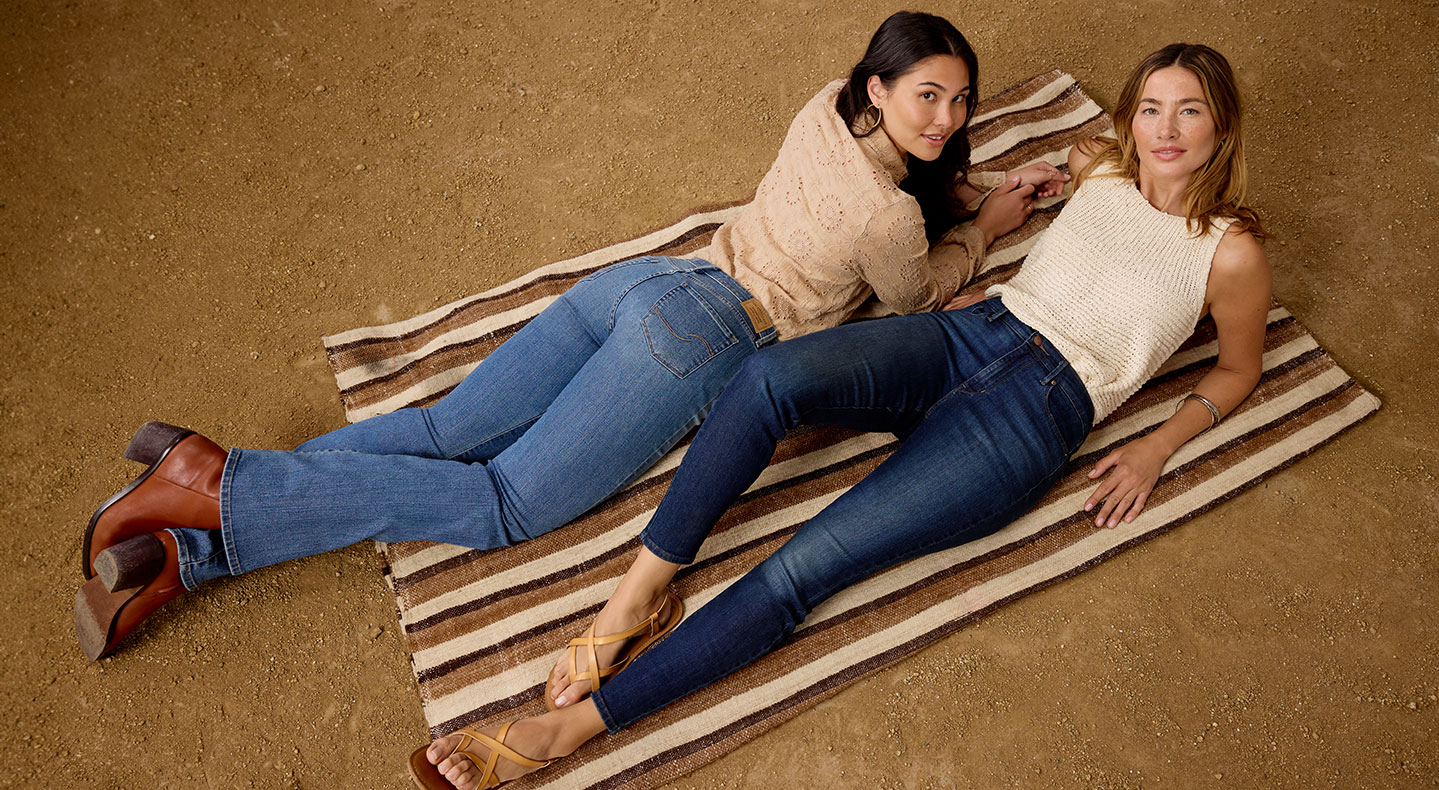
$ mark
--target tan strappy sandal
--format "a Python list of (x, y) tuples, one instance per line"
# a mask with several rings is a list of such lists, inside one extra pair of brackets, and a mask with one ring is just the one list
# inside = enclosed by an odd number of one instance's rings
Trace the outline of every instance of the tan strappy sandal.
[[(666, 589), (666, 601), (651, 615), (625, 631), (595, 637), (593, 622), (583, 636), (571, 639), (567, 647), (569, 671), (567, 677), (570, 683), (590, 679), (592, 692), (599, 689), (603, 679), (617, 674), (677, 626), (683, 615), (683, 601), (670, 589)], [(613, 664), (595, 670), (598, 664), (596, 647), (633, 639), (624, 647)], [(547, 710), (557, 711), (553, 694), (555, 686), (552, 678), (547, 680), (544, 695), (544, 703)], [(581, 673), (577, 665), (577, 657), (581, 649), (586, 651), (588, 667)], [(661, 621), (661, 613), (665, 611), (668, 603), (669, 614)]]
[[(536, 769), (548, 766), (553, 761), (537, 761), (524, 756), (504, 744), (508, 732), (513, 722), (506, 722), (499, 730), (495, 738), (469, 728), (463, 728), (451, 734), (461, 736), (446, 758), (458, 753), (467, 757), (477, 766), (484, 765), (478, 785), (481, 789), (497, 788), (505, 782), (496, 777), (495, 769), (501, 757), (512, 763), (527, 768)], [(413, 752), (409, 760), (409, 768), (412, 779), (416, 785), (424, 790), (455, 790), (453, 786), (426, 757), (429, 744)], [(487, 760), (469, 749), (476, 744), (485, 747), (489, 752)]]

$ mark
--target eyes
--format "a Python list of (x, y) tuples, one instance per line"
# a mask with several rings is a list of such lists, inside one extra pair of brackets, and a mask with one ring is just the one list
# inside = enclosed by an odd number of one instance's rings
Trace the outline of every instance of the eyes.
[[(1191, 107), (1185, 107), (1180, 110), (1180, 115), (1185, 115), (1193, 117), (1198, 117), (1201, 113), (1197, 108)], [(1159, 110), (1153, 107), (1145, 107), (1140, 110), (1140, 115), (1147, 116), (1158, 116)]]
[[(933, 91), (925, 91), (919, 95), (925, 102), (932, 102), (938, 99), (938, 95)], [(950, 103), (963, 103), (967, 97), (968, 92), (966, 91), (955, 96)]]

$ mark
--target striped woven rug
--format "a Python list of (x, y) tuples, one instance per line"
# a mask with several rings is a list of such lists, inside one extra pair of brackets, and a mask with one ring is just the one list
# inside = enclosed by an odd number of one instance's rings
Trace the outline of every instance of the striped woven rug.
[[(1172, 458), (1142, 517), (1115, 530), (1095, 530), (1079, 509), (1092, 486), (1083, 472), (1098, 456), (1164, 420), (1215, 359), (1214, 327), (1207, 320), (1142, 390), (1096, 429), (1071, 465), (1071, 473), (1027, 516), (988, 538), (900, 565), (846, 590), (817, 609), (788, 643), (761, 661), (614, 736), (597, 737), (576, 755), (525, 779), (515, 787), (648, 788), (687, 773), (832, 695), (848, 683), (931, 643), (1008, 601), (1061, 580), (1216, 506), (1298, 459), (1378, 408), (1378, 400), (1355, 384), (1281, 306), (1270, 311), (1262, 381), (1252, 396), (1217, 428), (1188, 443)], [(488, 552), (421, 542), (380, 546), (431, 732), (437, 736), (469, 723), (487, 723), (540, 712), (542, 683), (560, 647), (589, 623), (622, 574), (685, 449), (682, 445), (626, 489), (574, 523), (526, 544)], [(698, 212), (663, 230), (538, 270), (500, 287), (396, 324), (347, 332), (324, 339), (350, 421), (402, 407), (432, 403), (460, 381), (481, 359), (579, 278), (607, 264), (643, 254), (683, 255), (704, 245), (712, 232), (737, 210), (733, 206)], [(682, 572), (675, 585), (692, 612), (785, 541), (795, 529), (879, 464), (895, 446), (894, 436), (819, 429), (796, 433), (782, 442), (769, 469), (718, 526), (695, 564)], [(1071, 142), (1109, 130), (1110, 121), (1066, 73), (1053, 72), (1032, 78), (982, 102), (971, 131), (977, 170), (1009, 169), (1041, 158), (1060, 166)], [(975, 288), (1008, 278), (1060, 207), (1055, 199), (993, 248)]]

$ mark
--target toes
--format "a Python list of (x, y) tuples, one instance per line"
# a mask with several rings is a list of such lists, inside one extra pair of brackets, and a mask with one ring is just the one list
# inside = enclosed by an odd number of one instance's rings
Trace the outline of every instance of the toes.
[(445, 773), (446, 779), (459, 790), (469, 790), (477, 785), (478, 781), (478, 777), (473, 769), (473, 765), (466, 760), (463, 767), (456, 767)]
[(427, 758), (432, 765), (438, 765), (444, 758), (450, 754), (449, 742), (453, 736), (447, 736), (433, 742), (429, 747), (426, 754)]
[(558, 707), (565, 707), (577, 703), (590, 693), (590, 686), (588, 682), (577, 682), (564, 687), (559, 693), (556, 699), (556, 703)]
[(443, 776), (458, 790), (468, 790), (477, 786), (479, 777), (478, 767), (471, 761), (466, 759), (447, 760), (438, 767)]

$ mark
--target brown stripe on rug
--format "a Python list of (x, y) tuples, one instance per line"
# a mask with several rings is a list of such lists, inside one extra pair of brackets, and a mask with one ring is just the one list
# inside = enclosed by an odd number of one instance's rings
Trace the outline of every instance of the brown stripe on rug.
[[(1379, 403), (1337, 366), (1295, 319), (1276, 303), (1267, 322), (1263, 379), (1250, 398), (1216, 428), (1191, 441), (1171, 460), (1140, 519), (1112, 530), (1096, 529), (1081, 507), (1093, 486), (1084, 473), (1102, 454), (1161, 423), (1214, 362), (1217, 346), (1212, 322), (1205, 320), (1144, 388), (1094, 430), (1057, 486), (1025, 516), (993, 535), (891, 568), (849, 588), (820, 606), (786, 644), (769, 656), (618, 734), (595, 739), (574, 756), (516, 783), (515, 787), (649, 788), (682, 775), (829, 697), (853, 680), (902, 658), (1013, 599), (1048, 586), (1209, 510), (1297, 460), (1376, 409)], [(522, 545), (489, 552), (423, 542), (380, 546), (429, 727), (436, 736), (465, 724), (496, 722), (542, 710), (539, 694), (551, 664), (565, 642), (585, 628), (629, 563), (640, 531), (658, 504), (687, 446), (684, 442), (641, 478), (570, 525)], [(478, 362), (575, 281), (610, 263), (646, 254), (682, 255), (700, 248), (738, 205), (699, 208), (671, 226), (588, 254), (542, 267), (513, 281), (405, 321), (342, 333), (325, 340), (349, 420), (439, 399)], [(872, 470), (896, 446), (894, 437), (820, 427), (785, 437), (765, 474), (726, 515), (675, 585), (691, 612), (776, 549), (804, 522)], [(1078, 139), (1109, 131), (1110, 121), (1067, 74), (1050, 71), (981, 101), (972, 128), (974, 170), (999, 170), (1042, 159), (1063, 166), (1065, 149)], [(1062, 203), (1043, 201), (1023, 227), (993, 244), (971, 291), (1010, 278)]]

